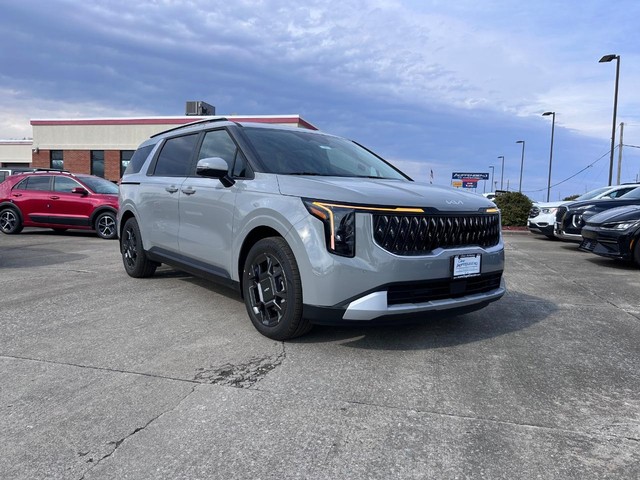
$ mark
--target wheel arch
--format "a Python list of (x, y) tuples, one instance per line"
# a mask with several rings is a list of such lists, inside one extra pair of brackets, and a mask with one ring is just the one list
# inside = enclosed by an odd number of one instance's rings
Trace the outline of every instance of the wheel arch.
[(97, 219), (100, 215), (107, 212), (111, 213), (115, 216), (117, 216), (117, 210), (112, 207), (108, 206), (103, 206), (98, 208), (92, 213), (90, 221), (90, 225), (94, 228)]
[(251, 248), (259, 241), (265, 238), (272, 237), (277, 237), (284, 238), (278, 231), (271, 227), (265, 226), (259, 226), (250, 231), (244, 240), (238, 256), (237, 270), (240, 287), (240, 294), (244, 299), (242, 280), (243, 276), (242, 273), (245, 261)]
[(23, 216), (20, 210), (13, 202), (7, 202), (9, 201), (0, 203), (0, 210), (2, 210), (6, 208), (11, 208), (17, 213), (19, 217), (21, 222), (23, 222)]

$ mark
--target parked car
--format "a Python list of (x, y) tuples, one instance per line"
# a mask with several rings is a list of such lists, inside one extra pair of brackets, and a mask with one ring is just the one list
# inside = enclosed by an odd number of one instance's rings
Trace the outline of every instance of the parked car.
[(4, 182), (0, 183), (0, 230), (6, 234), (16, 234), (22, 231), (23, 227), (36, 227), (51, 228), (59, 233), (68, 229), (95, 230), (98, 236), (105, 239), (113, 239), (117, 237), (116, 224), (116, 215), (118, 207), (118, 186), (98, 176), (74, 174), (58, 171), (38, 171), (9, 176)]
[(578, 241), (582, 242), (582, 237), (581, 232), (587, 220), (594, 215), (603, 211), (622, 206), (633, 205), (640, 205), (640, 187), (637, 187), (618, 198), (612, 199), (608, 199), (588, 200), (572, 203), (558, 207), (554, 233), (559, 237), (566, 240)]
[(549, 238), (555, 238), (554, 229), (558, 207), (574, 202), (582, 201), (591, 199), (612, 198), (617, 198), (640, 186), (640, 184), (623, 184), (621, 185), (601, 187), (584, 194), (571, 201), (553, 202), (538, 202), (533, 205), (529, 213), (528, 222), (528, 228), (531, 233), (544, 235)]
[(20, 167), (2, 167), (0, 170), (0, 184), (8, 177), (17, 173), (30, 172), (36, 171), (36, 168)]
[(395, 322), (406, 316), (453, 315), (481, 308), (505, 295), (504, 254), (499, 212), (495, 205), (481, 196), (450, 188), (417, 183), (377, 155), (350, 140), (316, 131), (281, 126), (232, 122), (218, 117), (169, 130), (142, 143), (132, 158), (121, 180), (118, 228), (124, 268), (131, 277), (150, 277), (161, 263), (221, 282), (240, 291), (252, 323), (261, 334), (280, 341), (304, 334), (314, 324)]
[(635, 261), (640, 267), (640, 204), (618, 207), (604, 211), (589, 218), (582, 230), (583, 240), (579, 248), (605, 257)]

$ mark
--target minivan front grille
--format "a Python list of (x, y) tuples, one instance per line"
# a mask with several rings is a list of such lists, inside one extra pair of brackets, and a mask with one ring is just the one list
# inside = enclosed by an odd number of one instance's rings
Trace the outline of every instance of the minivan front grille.
[(567, 207), (565, 206), (559, 206), (556, 212), (556, 220), (557, 222), (561, 222), (562, 221), (564, 216), (567, 211)]
[(427, 254), (438, 248), (450, 248), (471, 246), (490, 247), (499, 244), (501, 227), (499, 214), (435, 215), (405, 215), (373, 214), (374, 242), (390, 253), (406, 256)]

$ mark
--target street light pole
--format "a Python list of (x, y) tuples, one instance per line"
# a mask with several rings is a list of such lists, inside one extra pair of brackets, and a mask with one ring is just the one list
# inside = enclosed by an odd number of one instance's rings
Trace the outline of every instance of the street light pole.
[(492, 170), (491, 179), (491, 186), (494, 191), (495, 191), (494, 180), (494, 166), (492, 165), (488, 167)]
[(525, 141), (523, 140), (519, 140), (515, 142), (517, 143), (521, 143), (522, 145), (521, 167), (520, 171), (519, 190), (517, 190), (521, 193), (522, 182), (523, 170), (524, 157), (525, 149)]
[(552, 122), (551, 141), (549, 161), (549, 173), (548, 177), (547, 198), (546, 202), (549, 202), (550, 195), (551, 173), (552, 164), (553, 150), (554, 139), (555, 117), (555, 112), (548, 111), (542, 114), (544, 116), (552, 115)]
[(503, 184), (504, 166), (504, 156), (499, 156), (496, 158), (501, 159), (502, 159), (501, 176), (500, 185), (502, 191), (503, 188)]
[(608, 185), (612, 186), (614, 156), (614, 148), (616, 124), (617, 107), (618, 99), (619, 71), (620, 73), (620, 56), (615, 54), (610, 54), (602, 57), (599, 61), (599, 63), (607, 63), (616, 60), (616, 72), (614, 96), (613, 121), (612, 122), (611, 148), (610, 153), (609, 181)]

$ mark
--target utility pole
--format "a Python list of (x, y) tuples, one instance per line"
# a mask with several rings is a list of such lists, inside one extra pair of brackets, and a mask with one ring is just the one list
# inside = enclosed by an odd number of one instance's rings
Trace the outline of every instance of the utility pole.
[(622, 152), (623, 146), (623, 134), (624, 122), (620, 122), (620, 134), (619, 151), (618, 162), (617, 181), (617, 185), (620, 185), (621, 177)]

